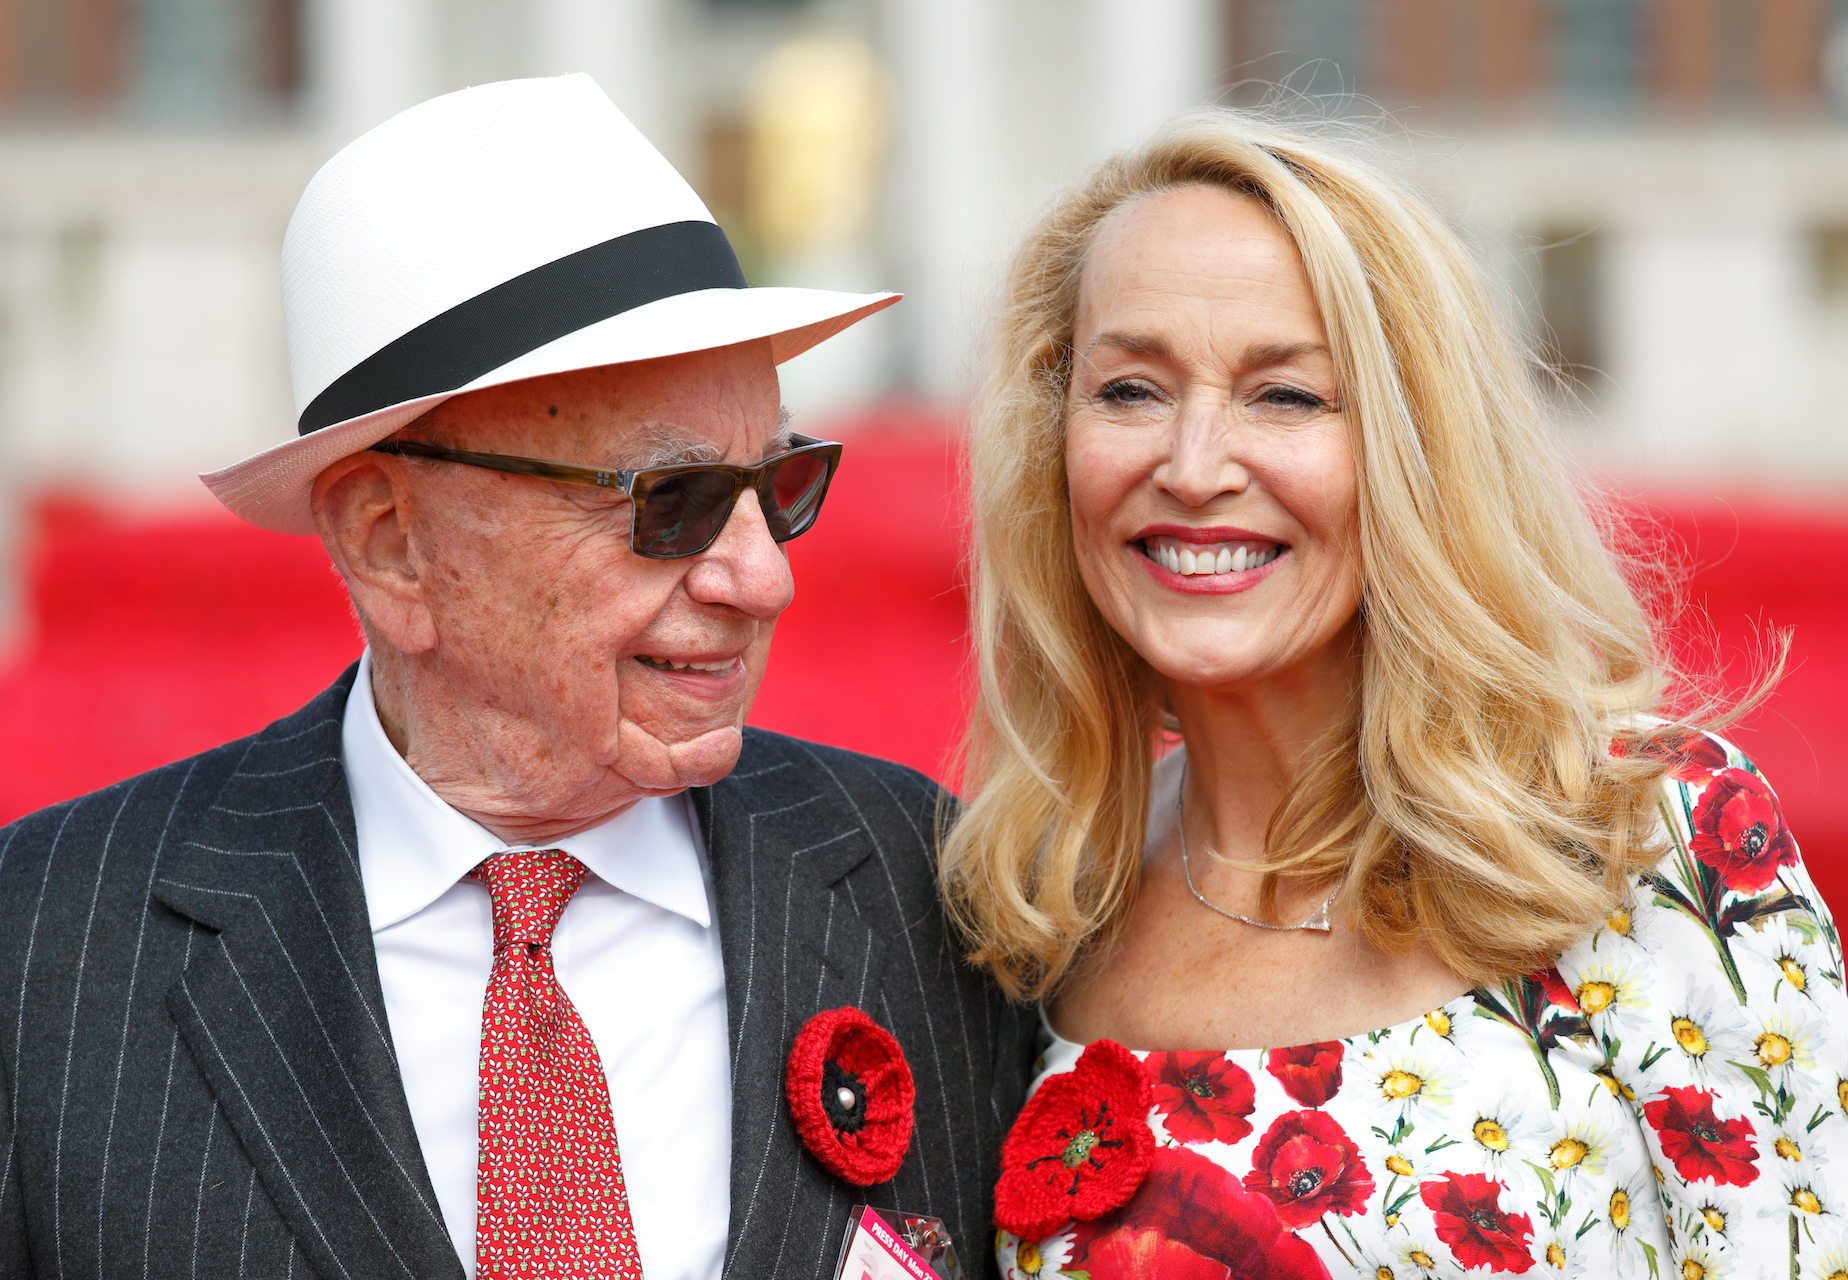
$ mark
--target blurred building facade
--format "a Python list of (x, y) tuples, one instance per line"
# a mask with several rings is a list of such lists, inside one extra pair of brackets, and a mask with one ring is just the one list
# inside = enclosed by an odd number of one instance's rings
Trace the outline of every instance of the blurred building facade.
[(1781, 486), (1848, 484), (1848, 0), (0, 0), (0, 483), (7, 497), (69, 483), (151, 503), (203, 499), (193, 477), (293, 431), (275, 277), (280, 238), (299, 190), (320, 162), (363, 129), (436, 92), (512, 76), (588, 70), (693, 181), (737, 241), (752, 280), (906, 290), (910, 301), (790, 365), (785, 388), (797, 411), (819, 416), (895, 390), (953, 402), (967, 392), (983, 315), (1010, 242), (1055, 187), (1190, 105), (1278, 101), (1322, 115), (1384, 118), (1410, 178), (1436, 195), (1507, 282), (1515, 316), (1576, 380), (1579, 395), (1561, 400), (1562, 431), (1597, 464), (1623, 473)]

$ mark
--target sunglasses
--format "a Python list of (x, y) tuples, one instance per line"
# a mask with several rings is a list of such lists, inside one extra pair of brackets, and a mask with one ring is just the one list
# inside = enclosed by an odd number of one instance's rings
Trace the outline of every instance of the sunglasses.
[(507, 473), (619, 491), (631, 502), (630, 547), (637, 555), (659, 560), (698, 555), (717, 539), (745, 488), (754, 489), (773, 540), (781, 544), (801, 535), (815, 523), (844, 446), (801, 435), (790, 436), (794, 447), (753, 467), (700, 463), (671, 465), (632, 471), (596, 468), (529, 458), (449, 449), (414, 441), (388, 441), (372, 446), (372, 451), (459, 463)]

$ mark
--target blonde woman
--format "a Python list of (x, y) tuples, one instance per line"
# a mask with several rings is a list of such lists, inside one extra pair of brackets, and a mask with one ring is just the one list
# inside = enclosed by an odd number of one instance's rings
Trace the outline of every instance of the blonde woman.
[(974, 796), (947, 836), (942, 883), (982, 965), (1046, 1016), (1040, 1078), (1005, 1151), (997, 1196), (1000, 1265), (1007, 1276), (1430, 1276), (1472, 1271), (1636, 1277), (1826, 1276), (1848, 1263), (1848, 1009), (1837, 933), (1757, 770), (1722, 740), (1658, 718), (1666, 684), (1646, 616), (1566, 479), (1522, 363), (1468, 254), (1426, 205), (1346, 148), (1214, 113), (1107, 164), (1061, 199), (1028, 238), (1010, 277), (991, 378), (973, 436), (981, 687), (968, 775)]

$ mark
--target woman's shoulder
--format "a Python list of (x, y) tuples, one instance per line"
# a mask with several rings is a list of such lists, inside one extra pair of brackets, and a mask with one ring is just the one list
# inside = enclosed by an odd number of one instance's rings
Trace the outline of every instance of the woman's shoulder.
[(1653, 739), (1648, 749), (1669, 760), (1659, 794), (1661, 857), (1631, 877), (1629, 893), (1596, 932), (1560, 957), (1561, 973), (1602, 975), (1628, 969), (1713, 977), (1716, 988), (1729, 988), (1740, 1005), (1757, 1003), (1756, 986), (1824, 980), (1840, 990), (1843, 970), (1839, 937), (1829, 911), (1811, 879), (1773, 787), (1756, 764), (1735, 744), (1713, 733), (1693, 732)]
[(1691, 872), (1707, 896), (1754, 900), (1763, 912), (1821, 905), (1775, 791), (1756, 763), (1731, 742), (1713, 733), (1699, 732), (1664, 741), (1659, 748), (1669, 754), (1670, 767), (1663, 777), (1661, 813), (1666, 838), (1659, 862), (1634, 878), (1638, 888), (1659, 888), (1664, 879)]

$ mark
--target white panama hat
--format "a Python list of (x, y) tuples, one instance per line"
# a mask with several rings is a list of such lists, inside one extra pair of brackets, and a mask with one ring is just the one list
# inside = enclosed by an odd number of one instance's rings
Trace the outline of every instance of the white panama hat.
[(201, 479), (228, 509), (255, 525), (280, 532), (313, 534), (308, 492), (315, 476), (336, 460), (371, 447), (453, 395), (541, 375), (704, 350), (767, 337), (779, 364), (899, 299), (899, 295), (748, 286), (729, 243), (698, 196), (587, 75), (492, 83), (435, 98), (391, 118), (338, 152), (310, 181), (287, 228), (281, 263), (283, 307), (299, 436)]

